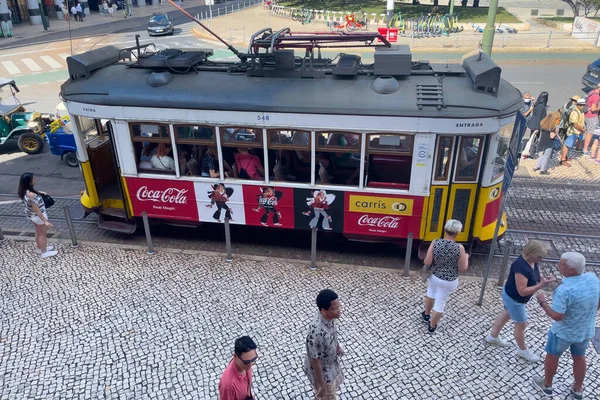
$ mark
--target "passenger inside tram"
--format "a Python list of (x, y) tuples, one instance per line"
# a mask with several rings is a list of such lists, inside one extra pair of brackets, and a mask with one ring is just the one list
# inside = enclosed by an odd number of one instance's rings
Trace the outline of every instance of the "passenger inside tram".
[[(218, 154), (216, 146), (209, 146), (206, 151), (202, 159), (201, 170), (201, 176), (205, 177), (218, 178), (220, 177), (219, 170)], [(228, 161), (223, 160), (223, 164), (225, 171), (225, 177), (233, 177), (233, 171), (227, 162)]]
[(476, 137), (463, 137), (461, 141), (459, 152), (457, 174), (457, 178), (468, 179), (474, 179), (479, 161), (479, 150), (481, 139)]
[(330, 166), (326, 169), (327, 175), (321, 172), (320, 176), (321, 180), (327, 183), (353, 185), (357, 185), (360, 172), (360, 135), (351, 133), (326, 133), (322, 132), (318, 134), (318, 147), (323, 150), (330, 161)]
[(261, 161), (252, 151), (252, 149), (242, 147), (236, 149), (237, 151), (234, 155), (235, 165), (234, 173), (236, 173), (236, 178), (263, 181), (265, 173)]
[(157, 148), (156, 153), (151, 157), (151, 161), (152, 167), (156, 169), (163, 170), (175, 171), (175, 162), (171, 155), (171, 146), (165, 143), (160, 143)]

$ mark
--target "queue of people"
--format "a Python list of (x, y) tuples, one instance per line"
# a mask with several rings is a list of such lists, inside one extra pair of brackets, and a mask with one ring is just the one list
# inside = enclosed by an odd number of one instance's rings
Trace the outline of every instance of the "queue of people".
[[(557, 278), (541, 276), (538, 263), (547, 255), (548, 247), (541, 241), (531, 240), (522, 248), (522, 254), (513, 263), (507, 280), (502, 291), (503, 310), (495, 320), (485, 340), (489, 344), (508, 348), (510, 343), (498, 336), (506, 324), (512, 320), (514, 324), (513, 334), (517, 347), (517, 355), (532, 363), (539, 362), (540, 358), (527, 347), (525, 340), (525, 330), (527, 326), (527, 304), (533, 297), (548, 317), (554, 321), (549, 330), (545, 349), (544, 376), (534, 376), (531, 381), (534, 388), (547, 398), (553, 395), (553, 379), (557, 371), (560, 357), (569, 348), (573, 359), (573, 383), (570, 387), (570, 399), (583, 400), (583, 386), (586, 370), (585, 352), (595, 332), (596, 313), (600, 308), (600, 280), (593, 272), (585, 273), (585, 256), (575, 252), (562, 253), (558, 267), (563, 282), (555, 289), (551, 303), (540, 290), (555, 282)], [(339, 360), (344, 353), (338, 340), (337, 325), (342, 312), (338, 295), (330, 289), (324, 289), (317, 295), (316, 302), (318, 310), (307, 331), (303, 369), (317, 400), (334, 400), (343, 381), (343, 371)], [(462, 229), (462, 222), (450, 219), (444, 226), (444, 237), (431, 243), (424, 260), (427, 286), (424, 309), (419, 318), (428, 325), (428, 333), (434, 334), (444, 311), (450, 294), (458, 289), (458, 273), (467, 271), (469, 257), (463, 246), (454, 241)], [(249, 337), (242, 337), (236, 340), (232, 359), (225, 370), (219, 384), (220, 400), (254, 400), (251, 389), (252, 379), (250, 364), (257, 361), (256, 346)]]
[(586, 98), (574, 94), (557, 112), (547, 112), (549, 96), (548, 92), (542, 92), (537, 99), (533, 98), (529, 92), (524, 92), (522, 114), (527, 118), (527, 132), (528, 138), (521, 153), (522, 158), (535, 158), (541, 153), (534, 170), (546, 176), (555, 150), (560, 155), (559, 166), (572, 167), (571, 162), (577, 153), (581, 153), (584, 158), (600, 166), (600, 129), (599, 125), (600, 105), (600, 83), (595, 90), (590, 91)]

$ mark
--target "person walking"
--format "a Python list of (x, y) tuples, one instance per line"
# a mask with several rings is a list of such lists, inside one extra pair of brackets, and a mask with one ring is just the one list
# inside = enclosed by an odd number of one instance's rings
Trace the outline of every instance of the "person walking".
[(548, 92), (545, 91), (540, 93), (534, 104), (532, 112), (527, 123), (527, 126), (530, 132), (530, 136), (522, 153), (522, 158), (527, 158), (531, 157), (531, 153), (535, 153), (534, 148), (535, 150), (534, 144), (539, 135), (541, 121), (545, 118), (547, 114)]
[(567, 127), (567, 137), (564, 141), (563, 147), (561, 151), (561, 165), (571, 167), (571, 165), (568, 161), (568, 157), (569, 149), (576, 147), (577, 141), (583, 139), (582, 135), (585, 131), (585, 119), (583, 111), (586, 101), (584, 98), (579, 98), (570, 112), (569, 115)]
[(51, 228), (54, 226), (49, 222), (44, 202), (42, 198), (41, 194), (46, 194), (45, 192), (37, 191), (34, 187), (36, 180), (35, 176), (31, 173), (23, 173), (20, 178), (17, 193), (24, 206), (26, 216), (33, 224), (35, 228), (35, 237), (37, 249), (37, 253), (43, 258), (51, 257), (57, 254), (53, 247), (47, 244), (47, 229)]
[(510, 319), (514, 322), (513, 334), (518, 347), (517, 354), (528, 361), (537, 362), (541, 359), (531, 351), (525, 344), (525, 330), (527, 326), (527, 312), (526, 305), (535, 292), (553, 282), (556, 278), (541, 278), (538, 264), (547, 254), (548, 249), (541, 241), (531, 240), (522, 248), (522, 253), (511, 266), (510, 272), (502, 291), (502, 297), (504, 309), (496, 319), (490, 333), (485, 339), (488, 343), (504, 347), (509, 346), (508, 342), (501, 339), (498, 334)]
[(258, 358), (256, 350), (257, 346), (253, 340), (248, 336), (244, 336), (235, 340), (233, 357), (225, 369), (218, 385), (220, 400), (251, 400), (256, 398), (252, 394), (252, 366)]
[(577, 95), (573, 95), (575, 96), (570, 97), (568, 102), (564, 104), (560, 110), (561, 114), (561, 120), (559, 126), (559, 136), (562, 141), (566, 140), (569, 121), (569, 116), (571, 112), (576, 106), (576, 102), (581, 98)]
[(542, 156), (538, 158), (534, 172), (539, 170), (541, 175), (545, 175), (549, 174), (548, 170), (548, 166), (553, 154), (555, 141), (560, 140), (558, 137), (558, 122), (560, 118), (560, 112), (550, 112), (542, 121), (540, 125), (541, 132), (538, 146), (538, 150), (543, 152)]
[(535, 99), (531, 97), (531, 96), (530, 92), (525, 92), (523, 95), (523, 105), (521, 111), (521, 112), (526, 119), (526, 121), (529, 121), (529, 118), (533, 110), (535, 102)]
[(76, 7), (77, 17), (79, 21), (83, 22), (84, 15), (83, 14), (83, 10), (80, 2), (78, 2)]
[(343, 353), (338, 341), (337, 325), (335, 320), (340, 318), (341, 310), (338, 296), (333, 290), (325, 289), (320, 291), (316, 299), (316, 304), (318, 308), (318, 312), (309, 327), (306, 339), (306, 354), (303, 368), (316, 395), (315, 400), (335, 400), (337, 392), (343, 381), (343, 376), (339, 360)]
[(554, 291), (551, 307), (543, 293), (537, 294), (537, 299), (544, 312), (554, 321), (548, 333), (548, 339), (545, 349), (547, 353), (544, 365), (544, 376), (533, 378), (533, 385), (549, 398), (553, 396), (553, 380), (558, 368), (559, 359), (566, 349), (570, 349), (571, 356), (573, 360), (573, 370), (574, 382), (570, 387), (570, 394), (572, 399), (579, 400), (583, 399), (583, 383), (586, 372), (586, 362), (585, 355), (590, 339), (595, 336), (596, 314), (600, 307), (600, 279), (592, 272), (585, 273), (585, 258), (582, 254), (575, 252), (562, 253), (558, 267), (563, 277), (562, 284)]
[(462, 230), (463, 226), (461, 222), (453, 219), (447, 221), (444, 227), (444, 238), (434, 240), (429, 247), (424, 262), (425, 265), (430, 266), (432, 273), (427, 280), (428, 284), (425, 300), (425, 310), (421, 314), (423, 321), (428, 323), (428, 329), (429, 333), (433, 334), (437, 328), (437, 325), (443, 314), (447, 300), (450, 294), (456, 290), (458, 286), (458, 276), (459, 272), (465, 272), (468, 268), (468, 262), (469, 256), (466, 252), (463, 245), (455, 242), (457, 236)]
[(586, 103), (586, 108), (587, 110), (584, 115), (585, 119), (585, 128), (583, 150), (583, 155), (589, 156), (590, 154), (589, 148), (594, 132), (598, 126), (599, 118), (598, 120), (598, 115), (600, 111), (599, 103), (600, 101), (600, 82), (596, 88), (588, 93)]

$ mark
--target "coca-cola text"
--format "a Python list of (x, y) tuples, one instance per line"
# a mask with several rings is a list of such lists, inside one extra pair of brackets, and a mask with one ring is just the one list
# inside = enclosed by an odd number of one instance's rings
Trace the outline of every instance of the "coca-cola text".
[(187, 189), (183, 189), (169, 188), (162, 190), (152, 190), (145, 186), (141, 186), (137, 192), (137, 199), (141, 201), (148, 201), (168, 203), (175, 204), (187, 204), (187, 198), (186, 194), (188, 191)]
[(378, 217), (371, 216), (367, 214), (363, 214), (358, 220), (358, 226), (367, 226), (393, 229), (397, 229), (400, 221), (401, 217), (385, 216)]

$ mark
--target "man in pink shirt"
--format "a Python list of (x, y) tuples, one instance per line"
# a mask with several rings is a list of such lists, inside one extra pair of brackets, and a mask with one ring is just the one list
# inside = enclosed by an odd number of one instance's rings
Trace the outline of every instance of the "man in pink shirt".
[(251, 387), (252, 383), (252, 366), (258, 358), (256, 350), (257, 346), (249, 336), (244, 336), (235, 340), (233, 358), (225, 369), (218, 385), (220, 400), (256, 400), (252, 395)]
[(584, 144), (583, 151), (584, 155), (589, 155), (589, 146), (594, 132), (598, 125), (599, 120), (598, 115), (600, 111), (599, 103), (600, 99), (600, 84), (598, 84), (596, 89), (589, 92), (587, 98), (586, 106), (588, 111), (585, 114), (585, 128)]

